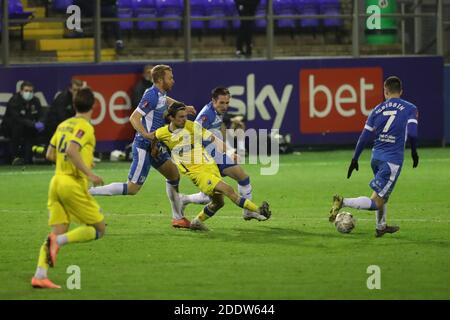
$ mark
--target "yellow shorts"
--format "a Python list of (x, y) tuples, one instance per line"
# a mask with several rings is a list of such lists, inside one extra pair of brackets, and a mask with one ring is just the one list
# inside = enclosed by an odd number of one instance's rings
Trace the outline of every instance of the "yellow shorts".
[(209, 196), (213, 196), (215, 192), (214, 190), (216, 186), (222, 179), (220, 173), (216, 164), (208, 164), (192, 166), (189, 166), (189, 168), (183, 167), (180, 166), (180, 170), (184, 175), (188, 176), (191, 180), (201, 191)]
[(94, 198), (88, 193), (86, 181), (66, 175), (56, 175), (51, 179), (48, 195), (48, 201), (49, 219), (48, 223), (50, 226), (60, 224), (67, 224), (74, 222), (81, 224), (91, 225), (103, 221), (104, 217), (98, 204)]

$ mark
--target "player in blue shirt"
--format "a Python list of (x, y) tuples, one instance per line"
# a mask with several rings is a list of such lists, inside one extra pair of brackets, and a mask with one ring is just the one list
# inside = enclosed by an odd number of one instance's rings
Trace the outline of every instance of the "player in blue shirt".
[(417, 141), (418, 111), (416, 106), (409, 102), (400, 98), (402, 94), (402, 83), (398, 77), (393, 76), (386, 79), (384, 83), (384, 91), (385, 101), (377, 106), (371, 111), (358, 142), (348, 171), (347, 178), (351, 177), (352, 172), (359, 169), (358, 159), (366, 144), (374, 138), (374, 144), (372, 155), (371, 166), (374, 174), (374, 178), (369, 185), (373, 191), (371, 198), (362, 196), (357, 198), (344, 198), (338, 195), (334, 195), (332, 208), (330, 212), (330, 222), (334, 222), (339, 210), (344, 207), (377, 211), (376, 218), (376, 237), (380, 237), (387, 233), (394, 233), (399, 230), (399, 226), (388, 226), (386, 222), (387, 206), (386, 204), (400, 174), (403, 162), (406, 139), (409, 138), (411, 146), (411, 154), (413, 161), (413, 168), (418, 167), (419, 159), (416, 148)]
[[(230, 101), (230, 93), (228, 89), (224, 87), (218, 87), (212, 90), (212, 99), (198, 114), (195, 121), (201, 124), (203, 128), (209, 130), (221, 140), (225, 141), (226, 133), (226, 129), (223, 123), (223, 117), (228, 109)], [(228, 176), (237, 181), (239, 194), (243, 197), (252, 200), (252, 187), (250, 183), (250, 178), (244, 170), (231, 158), (236, 158), (235, 150), (231, 148), (231, 153), (227, 154), (220, 153), (214, 149), (214, 144), (205, 145), (206, 150), (213, 156), (218, 166), (220, 172), (222, 176)], [(211, 201), (210, 197), (201, 192), (190, 195), (181, 195), (181, 200), (183, 204), (183, 209), (188, 203), (206, 204)], [(256, 219), (260, 221), (268, 220), (261, 214), (244, 209), (243, 218), (246, 220)]]
[[(130, 121), (136, 131), (132, 147), (133, 159), (130, 169), (127, 183), (114, 183), (104, 186), (91, 188), (89, 191), (92, 195), (134, 195), (138, 193), (145, 181), (151, 167), (153, 167), (161, 173), (166, 179), (166, 191), (171, 203), (173, 219), (171, 224), (175, 227), (184, 228), (190, 228), (190, 222), (183, 216), (182, 205), (178, 191), (178, 188), (180, 176), (177, 167), (172, 161), (167, 161), (172, 158), (167, 151), (161, 152), (157, 158), (153, 158), (150, 153), (151, 145), (149, 138), (150, 133), (165, 125), (164, 114), (168, 107), (177, 101), (169, 97), (165, 94), (172, 88), (175, 83), (171, 67), (166, 65), (157, 65), (152, 70), (152, 77), (154, 85), (146, 90), (139, 104), (130, 117)], [(186, 110), (192, 115), (196, 114), (194, 107), (188, 106)]]

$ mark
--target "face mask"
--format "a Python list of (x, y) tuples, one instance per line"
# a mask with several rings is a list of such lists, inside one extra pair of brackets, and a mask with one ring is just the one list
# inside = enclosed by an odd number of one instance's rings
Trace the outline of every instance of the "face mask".
[(34, 94), (33, 96), (33, 92), (22, 92), (21, 94), (24, 100), (29, 101), (33, 98)]

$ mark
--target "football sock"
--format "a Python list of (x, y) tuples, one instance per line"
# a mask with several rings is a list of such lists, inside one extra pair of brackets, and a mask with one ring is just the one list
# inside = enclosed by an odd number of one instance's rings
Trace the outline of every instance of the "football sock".
[(251, 201), (251, 200), (241, 197), (238, 205), (242, 208), (246, 209), (253, 212), (259, 212), (258, 206)]
[(209, 196), (202, 192), (198, 192), (200, 193), (197, 193), (189, 195), (185, 195), (184, 198), (186, 203), (205, 204), (209, 203), (211, 200)]
[(56, 240), (59, 246), (62, 246), (68, 243), (83, 242), (93, 240), (97, 238), (97, 234), (96, 229), (92, 226), (80, 226), (64, 234), (56, 236)]
[(371, 199), (367, 197), (360, 197), (356, 198), (344, 198), (343, 201), (343, 207), (349, 207), (358, 209), (373, 210), (377, 210), (377, 208), (375, 202)]
[(385, 203), (382, 210), (377, 210), (376, 213), (377, 224), (376, 228), (379, 230), (381, 230), (385, 228), (386, 226), (387, 206)]
[[(250, 200), (252, 199), (252, 188), (250, 183), (250, 179), (248, 176), (247, 178), (242, 180), (238, 182), (238, 191), (241, 197), (243, 197)], [(244, 213), (246, 213), (246, 211), (248, 210), (244, 209)]]
[(208, 219), (212, 217), (216, 212), (213, 211), (208, 208), (208, 206), (205, 206), (202, 210), (197, 216), (196, 218), (203, 222)]
[(251, 200), (252, 198), (252, 187), (250, 183), (250, 179), (249, 177), (247, 178), (242, 180), (238, 182), (238, 188), (239, 194), (243, 197)]
[(166, 192), (171, 204), (172, 212), (172, 218), (178, 220), (183, 218), (182, 210), (182, 203), (181, 203), (178, 191), (179, 179), (178, 180), (170, 181), (171, 180), (166, 180)]
[(123, 195), (127, 195), (127, 183), (111, 183), (111, 184), (103, 186), (89, 188), (89, 193), (92, 195), (98, 196), (96, 195), (103, 196)]
[(47, 251), (46, 240), (40, 248), (40, 252), (39, 255), (37, 268), (35, 273), (35, 277), (39, 279), (42, 279), (47, 278), (47, 271), (49, 267), (48, 263), (47, 262)]

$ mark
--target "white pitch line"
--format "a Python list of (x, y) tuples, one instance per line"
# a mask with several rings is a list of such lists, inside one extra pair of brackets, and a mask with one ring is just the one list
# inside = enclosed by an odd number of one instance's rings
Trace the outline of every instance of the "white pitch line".
[[(133, 217), (170, 217), (170, 214), (148, 213), (126, 213), (108, 212), (104, 212), (105, 216), (124, 217), (124, 218)], [(446, 223), (450, 223), (450, 220), (440, 219), (428, 219), (406, 218), (401, 218), (397, 219), (393, 218), (392, 221), (419, 222)], [(0, 213), (16, 213), (20, 212), (25, 213), (37, 213), (48, 210), (46, 209), (38, 210), (18, 209), (0, 209)], [(302, 220), (309, 221), (328, 221), (327, 217), (322, 218), (304, 217), (281, 217), (284, 219)], [(235, 214), (231, 215), (221, 215), (219, 211), (217, 217), (232, 219), (240, 218), (241, 217), (240, 213)], [(373, 221), (373, 218), (361, 218), (355, 217), (356, 221)]]
[[(282, 162), (282, 161), (278, 164), (281, 166), (327, 166), (339, 163), (335, 161), (333, 162), (317, 161), (308, 161), (302, 162), (304, 161), (294, 162)], [(28, 175), (36, 175), (53, 174), (55, 170), (38, 170), (28, 171), (26, 170), (20, 171), (16, 169), (14, 171), (6, 172), (0, 172), (0, 176)], [(450, 162), (450, 158), (440, 159), (427, 159), (421, 160), (421, 162), (430, 163), (446, 162)], [(117, 173), (117, 168), (111, 168), (109, 169), (94, 169), (95, 172), (107, 172), (116, 171)], [(268, 167), (264, 164), (255, 164), (243, 163), (243, 165), (247, 165), (252, 166), (257, 165), (261, 167)], [(369, 160), (364, 160), (359, 163), (369, 163)], [(124, 178), (128, 170), (124, 170)]]
[[(54, 170), (38, 170), (28, 171), (24, 170), (25, 171), (0, 172), (0, 176), (4, 176), (19, 175), (17, 174), (24, 175), (40, 175), (47, 174), (51, 175), (54, 174)], [(112, 168), (108, 169), (94, 169), (95, 172), (106, 172), (117, 171), (117, 168)], [(128, 171), (124, 170), (124, 177), (126, 178), (125, 176), (127, 172)]]

